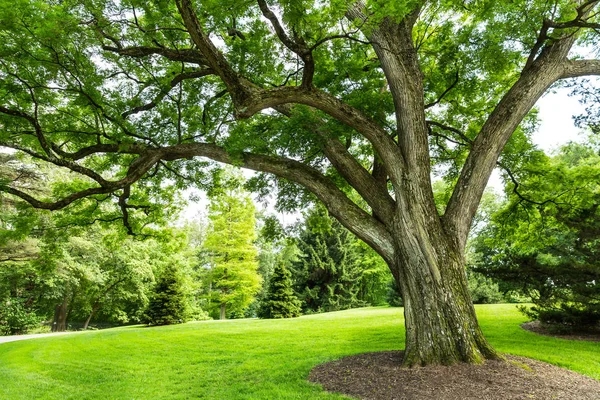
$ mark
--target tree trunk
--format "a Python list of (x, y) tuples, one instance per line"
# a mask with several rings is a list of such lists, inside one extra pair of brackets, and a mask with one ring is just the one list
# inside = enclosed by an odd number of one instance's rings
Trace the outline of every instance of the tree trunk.
[(225, 303), (221, 303), (220, 308), (220, 318), (221, 320), (225, 320), (226, 318), (226, 305)]
[(404, 304), (406, 335), (406, 347), (403, 365), (408, 366), (439, 364), (449, 365), (457, 362), (480, 363), (487, 359), (502, 358), (487, 342), (480, 329), (468, 289), (464, 258), (461, 250), (457, 250), (440, 230), (434, 229), (430, 226), (423, 230), (422, 221), (413, 220), (407, 225), (401, 226), (397, 232), (397, 256), (396, 265), (389, 265), (400, 288)]
[(65, 296), (62, 303), (56, 306), (51, 330), (53, 332), (61, 332), (66, 331), (67, 325), (67, 316), (68, 312), (67, 308), (68, 304), (68, 296)]
[(94, 305), (90, 314), (86, 320), (84, 324), (82, 329), (85, 330), (87, 329), (91, 320), (100, 307), (98, 305)]

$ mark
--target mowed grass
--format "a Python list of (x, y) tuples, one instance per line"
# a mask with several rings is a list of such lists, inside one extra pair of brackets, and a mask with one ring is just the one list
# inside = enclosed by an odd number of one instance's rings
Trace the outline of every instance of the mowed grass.
[[(275, 399), (340, 399), (345, 397), (324, 392), (320, 387), (305, 381), (311, 368), (320, 363), (356, 353), (402, 349), (404, 341), (402, 308), (365, 308), (303, 317), (289, 320), (259, 320), (209, 321), (157, 328), (130, 327), (0, 344), (0, 399)], [(476, 307), (481, 325), (487, 337), (496, 348), (503, 352), (539, 359), (600, 379), (600, 343), (571, 341), (544, 337), (522, 330), (518, 325), (526, 320), (512, 305), (487, 305)]]

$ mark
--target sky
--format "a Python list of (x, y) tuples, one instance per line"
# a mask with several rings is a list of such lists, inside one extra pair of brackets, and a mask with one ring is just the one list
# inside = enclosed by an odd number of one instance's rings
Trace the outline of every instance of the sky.
[[(575, 126), (573, 116), (584, 113), (584, 107), (579, 102), (577, 97), (569, 96), (571, 89), (565, 88), (559, 88), (548, 92), (535, 104), (539, 111), (540, 125), (532, 137), (532, 142), (548, 154), (570, 141), (580, 141), (584, 139), (581, 134), (582, 130)], [(503, 190), (503, 185), (501, 180), (499, 171), (495, 170), (489, 180), (488, 187), (492, 187), (496, 192), (501, 193)]]
[(541, 124), (538, 130), (533, 137), (534, 143), (547, 152), (554, 150), (559, 146), (570, 141), (579, 141), (583, 139), (580, 134), (580, 129), (574, 126), (573, 116), (583, 113), (583, 107), (579, 102), (577, 98), (569, 96), (570, 89), (563, 88), (547, 94), (538, 101), (537, 105), (540, 111), (539, 116), (541, 120)]

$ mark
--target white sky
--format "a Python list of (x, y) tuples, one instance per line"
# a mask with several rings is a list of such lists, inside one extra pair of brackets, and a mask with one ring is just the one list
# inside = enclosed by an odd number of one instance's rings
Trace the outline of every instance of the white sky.
[[(567, 88), (560, 88), (550, 91), (541, 98), (536, 105), (539, 110), (539, 117), (541, 121), (537, 131), (533, 134), (532, 139), (534, 143), (548, 154), (570, 141), (579, 141), (583, 139), (580, 129), (575, 126), (573, 116), (584, 113), (584, 108), (579, 102), (577, 97), (568, 96), (572, 91)], [(492, 175), (487, 187), (492, 187), (500, 194), (503, 190), (503, 185), (501, 180), (499, 171), (495, 170)]]
[(570, 141), (577, 141), (582, 139), (579, 134), (580, 130), (574, 126), (573, 116), (584, 112), (583, 107), (579, 102), (577, 98), (569, 96), (570, 89), (563, 88), (547, 94), (538, 101), (537, 105), (540, 111), (539, 116), (541, 120), (541, 124), (538, 130), (533, 137), (534, 143), (547, 152), (554, 150), (559, 146)]

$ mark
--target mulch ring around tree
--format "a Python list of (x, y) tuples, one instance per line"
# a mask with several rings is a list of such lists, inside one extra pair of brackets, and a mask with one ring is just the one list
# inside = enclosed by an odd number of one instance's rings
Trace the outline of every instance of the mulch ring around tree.
[(549, 336), (562, 339), (588, 341), (600, 341), (600, 327), (596, 327), (595, 329), (590, 329), (586, 331), (566, 332), (560, 332), (551, 326), (545, 325), (538, 321), (533, 321), (521, 324), (522, 328), (540, 335)]
[(405, 368), (400, 367), (403, 351), (391, 351), (388, 352), (369, 353), (346, 357), (335, 361), (319, 365), (312, 370), (309, 376), (309, 381), (322, 385), (325, 390), (340, 393), (361, 399), (386, 400), (464, 400), (468, 399), (487, 400), (531, 399), (600, 400), (600, 381), (542, 362), (522, 357), (506, 355), (508, 362), (500, 361), (488, 361), (482, 365), (459, 364), (448, 367), (444, 366), (436, 366)]

